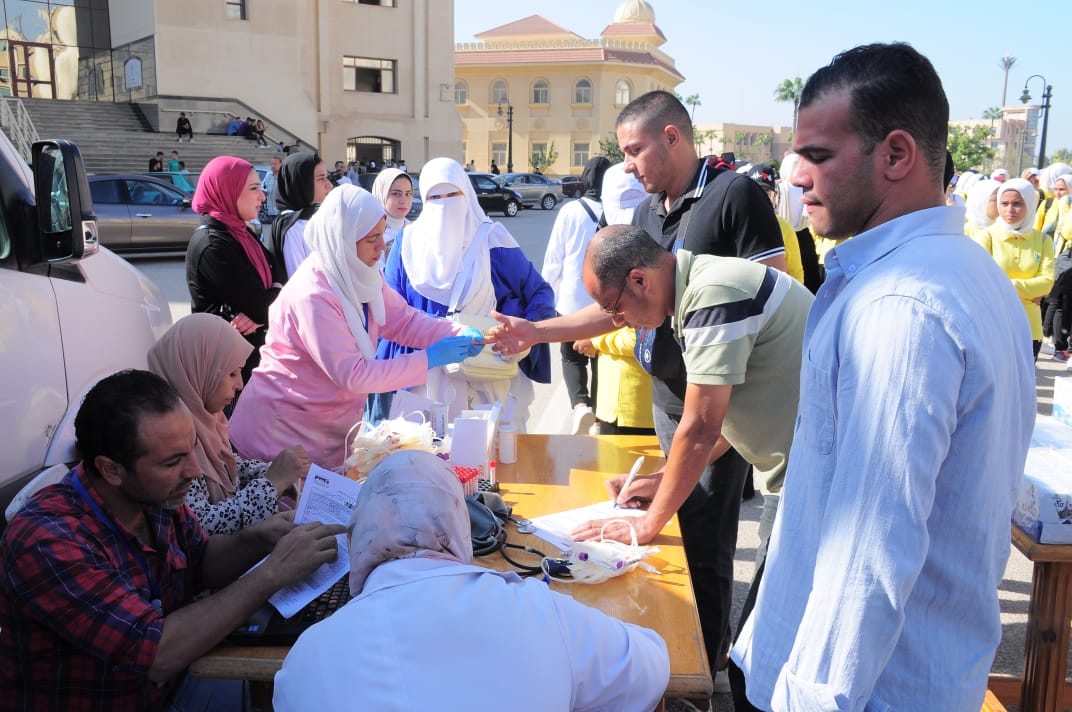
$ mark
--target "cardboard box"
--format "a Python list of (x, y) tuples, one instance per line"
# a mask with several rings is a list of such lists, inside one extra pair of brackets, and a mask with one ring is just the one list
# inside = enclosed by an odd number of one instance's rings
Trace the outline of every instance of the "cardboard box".
[[(1025, 465), (1024, 477), (1012, 521), (1036, 541), (1046, 544), (1072, 544), (1072, 429), (1056, 419), (1048, 416), (1037, 416)], [(1072, 379), (1055, 379), (1068, 381)]]

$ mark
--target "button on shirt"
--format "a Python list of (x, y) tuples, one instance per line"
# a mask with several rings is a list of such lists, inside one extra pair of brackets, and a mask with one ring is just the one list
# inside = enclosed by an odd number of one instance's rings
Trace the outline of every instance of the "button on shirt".
[(783, 494), (755, 610), (743, 628), (732, 656), (746, 674), (749, 700), (763, 709), (794, 710), (979, 710), (1001, 631), (997, 590), (1009, 552), (1009, 522), (1018, 491), (1035, 411), (1034, 375), (1027, 323), (1011, 284), (990, 257), (962, 234), (963, 209), (940, 207), (911, 213), (852, 238), (827, 254), (827, 277), (806, 324), (799, 413)]

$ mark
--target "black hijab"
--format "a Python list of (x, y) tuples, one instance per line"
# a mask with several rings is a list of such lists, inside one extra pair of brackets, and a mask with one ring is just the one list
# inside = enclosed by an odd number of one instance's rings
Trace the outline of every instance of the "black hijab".
[(581, 181), (582, 183), (583, 197), (587, 197), (601, 202), (601, 198), (603, 179), (605, 172), (612, 164), (605, 156), (597, 156), (588, 160), (582, 171)]
[(287, 280), (285, 262), (283, 254), (283, 245), (286, 234), (292, 226), (302, 219), (308, 220), (316, 211), (317, 205), (313, 203), (315, 193), (314, 174), (315, 167), (323, 161), (316, 152), (301, 152), (288, 155), (282, 163), (277, 177), (275, 201), (280, 213), (272, 224), (271, 231), (270, 249), (276, 258), (274, 280), (284, 284)]

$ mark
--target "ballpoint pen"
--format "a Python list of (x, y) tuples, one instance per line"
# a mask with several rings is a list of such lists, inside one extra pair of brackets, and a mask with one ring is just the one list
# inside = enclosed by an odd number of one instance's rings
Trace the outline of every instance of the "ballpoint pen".
[[(644, 461), (646, 457), (642, 456), (639, 456), (632, 467), (620, 491), (621, 492), (627, 489), (631, 485)], [(616, 499), (613, 506), (614, 509), (620, 508)]]

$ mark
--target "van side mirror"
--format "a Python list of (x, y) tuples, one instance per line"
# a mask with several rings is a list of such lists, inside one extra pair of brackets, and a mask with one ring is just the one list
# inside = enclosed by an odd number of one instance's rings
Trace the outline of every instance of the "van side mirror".
[(48, 262), (75, 260), (92, 255), (99, 250), (97, 223), (83, 161), (79, 149), (71, 142), (59, 139), (35, 142), (32, 147), (32, 163), (41, 255)]

